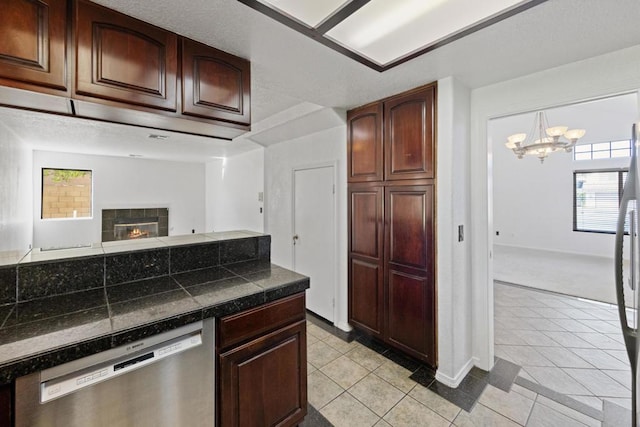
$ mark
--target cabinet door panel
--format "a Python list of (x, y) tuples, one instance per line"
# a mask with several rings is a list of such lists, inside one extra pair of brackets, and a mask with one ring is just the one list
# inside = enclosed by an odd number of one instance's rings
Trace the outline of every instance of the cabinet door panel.
[(0, 45), (0, 78), (6, 78), (30, 84), (64, 90), (66, 89), (65, 63), (66, 59), (66, 2), (62, 0), (39, 1), (33, 0), (0, 0)]
[(183, 105), (182, 113), (186, 114), (246, 124), (250, 124), (250, 62), (188, 39), (182, 39)]
[(220, 415), (220, 425), (227, 426), (292, 426), (301, 421), (306, 413), (307, 398), (306, 369), (306, 321), (301, 321), (222, 354), (220, 358), (220, 404), (218, 408)]
[(412, 267), (423, 270), (432, 268), (431, 262), (434, 242), (433, 229), (433, 186), (404, 186), (402, 187), (388, 187), (386, 197), (386, 221), (389, 239), (388, 246), (388, 262)]
[(349, 321), (356, 326), (366, 330), (371, 334), (381, 337), (383, 332), (383, 321), (384, 247), (384, 235), (383, 231), (384, 223), (384, 187), (367, 184), (352, 184), (349, 188), (349, 282)]
[(77, 63), (75, 92), (78, 94), (173, 111), (176, 111), (177, 35), (130, 17), (85, 1), (79, 1), (76, 6), (76, 49)]
[(388, 273), (387, 337), (390, 342), (415, 356), (426, 360), (435, 366), (435, 309), (434, 290), (432, 281), (425, 277), (409, 274), (399, 271), (390, 269)]
[(385, 187), (385, 338), (389, 343), (436, 367), (436, 342), (435, 319), (436, 319), (434, 262), (435, 258), (435, 238), (433, 228), (433, 185), (398, 186)]
[(383, 170), (382, 111), (382, 103), (376, 103), (376, 104), (359, 108), (348, 112), (347, 116), (348, 130), (348, 182), (381, 181), (383, 178)]
[(434, 178), (434, 87), (427, 87), (417, 92), (401, 95), (390, 99), (385, 102), (385, 180)]
[(383, 236), (382, 232), (383, 222), (383, 187), (366, 187), (364, 188), (349, 188), (350, 200), (350, 253), (361, 256), (365, 256), (378, 259), (382, 259), (382, 240)]
[(371, 263), (353, 258), (350, 258), (349, 273), (349, 320), (372, 333), (379, 336), (382, 334), (383, 320), (382, 315), (383, 311), (383, 269), (381, 265)]

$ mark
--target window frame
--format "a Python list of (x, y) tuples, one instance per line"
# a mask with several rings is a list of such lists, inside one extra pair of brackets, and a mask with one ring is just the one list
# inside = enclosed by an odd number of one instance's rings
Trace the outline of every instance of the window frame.
[[(40, 221), (49, 221), (90, 220), (94, 220), (94, 171), (91, 169), (59, 167), (46, 167), (42, 166), (40, 170)], [(45, 186), (44, 181), (45, 177), (44, 172), (46, 170), (74, 171), (85, 172), (89, 172), (91, 175), (91, 186), (90, 209), (90, 215), (81, 217), (44, 218), (44, 192)]]
[[(619, 139), (620, 140), (604, 141), (581, 144), (575, 146), (573, 150), (573, 162), (596, 161), (631, 157), (631, 140)], [(628, 146), (624, 148), (613, 148), (613, 145), (624, 141)], [(595, 145), (607, 144), (609, 148), (600, 150), (594, 150)], [(621, 156), (613, 156), (614, 152), (620, 152), (624, 150), (627, 151), (629, 155)], [(608, 157), (594, 157), (594, 153), (608, 153)], [(575, 158), (579, 155), (582, 155), (588, 153), (590, 157), (587, 159), (581, 159)], [(589, 147), (589, 150), (579, 150), (578, 147), (582, 148)]]
[[(612, 231), (594, 230), (585, 230), (577, 228), (577, 191), (576, 180), (577, 174), (594, 173), (617, 173), (618, 193), (618, 207), (621, 201), (625, 183), (623, 177), (624, 174), (629, 172), (629, 168), (625, 167), (626, 168), (603, 168), (587, 169), (573, 170), (573, 198), (572, 202), (573, 206), (573, 221), (572, 228), (574, 232), (579, 232), (603, 234), (615, 234), (616, 232), (615, 227)], [(627, 235), (628, 231), (625, 231), (625, 235)]]

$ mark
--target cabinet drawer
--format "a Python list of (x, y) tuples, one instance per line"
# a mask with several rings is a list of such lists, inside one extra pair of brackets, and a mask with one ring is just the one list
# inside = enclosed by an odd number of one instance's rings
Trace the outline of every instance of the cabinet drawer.
[(219, 329), (217, 335), (220, 350), (264, 334), (282, 327), (288, 324), (305, 318), (305, 294), (301, 293), (262, 306), (229, 316), (221, 318), (219, 322)]

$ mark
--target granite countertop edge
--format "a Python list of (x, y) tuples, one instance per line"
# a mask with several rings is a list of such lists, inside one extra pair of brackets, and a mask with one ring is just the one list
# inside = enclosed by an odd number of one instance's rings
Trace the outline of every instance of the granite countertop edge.
[(203, 304), (193, 300), (199, 307), (195, 309), (185, 309), (184, 312), (175, 313), (133, 326), (128, 328), (116, 329), (112, 327), (109, 333), (96, 336), (83, 336), (71, 343), (58, 346), (53, 345), (47, 349), (0, 363), (0, 385), (10, 383), (19, 377), (30, 374), (94, 354), (192, 323), (211, 318), (217, 318), (233, 314), (298, 293), (303, 292), (310, 287), (310, 282), (308, 277), (301, 276), (302, 278), (263, 288), (257, 292), (208, 304)]

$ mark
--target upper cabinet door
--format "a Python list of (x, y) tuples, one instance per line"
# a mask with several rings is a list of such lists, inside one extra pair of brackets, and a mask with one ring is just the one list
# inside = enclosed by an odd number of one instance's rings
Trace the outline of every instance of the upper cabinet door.
[(92, 3), (82, 0), (76, 2), (75, 15), (76, 83), (75, 94), (172, 111), (176, 111), (177, 61), (177, 36), (170, 32)]
[(382, 130), (383, 122), (382, 118), (383, 110), (381, 102), (349, 111), (347, 115), (348, 130), (347, 143), (348, 182), (383, 181), (383, 147)]
[(385, 179), (389, 180), (434, 178), (434, 116), (435, 86), (430, 86), (417, 91), (391, 98), (385, 102)]
[(249, 125), (251, 121), (250, 82), (250, 62), (188, 39), (182, 37), (182, 72), (183, 98), (182, 113), (195, 116)]
[(45, 87), (64, 91), (67, 87), (65, 72), (66, 50), (66, 32), (67, 12), (65, 0), (0, 0), (0, 79), (7, 79), (15, 81), (9, 85), (21, 88), (35, 89), (32, 85)]

